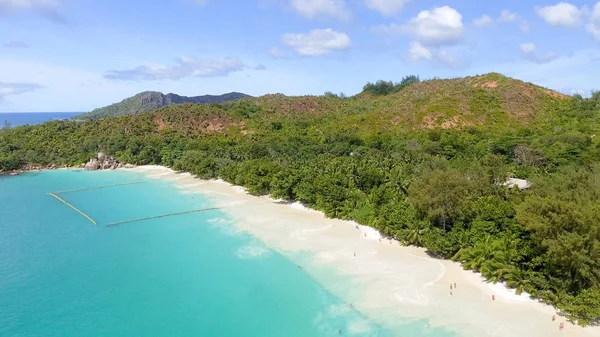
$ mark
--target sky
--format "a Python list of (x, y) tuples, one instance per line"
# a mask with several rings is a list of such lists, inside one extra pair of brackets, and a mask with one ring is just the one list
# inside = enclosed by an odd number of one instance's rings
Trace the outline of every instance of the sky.
[(272, 93), (291, 95), (318, 95), (328, 91), (350, 95), (360, 92), (364, 84), (382, 79), (397, 82), (407, 75), (419, 75), (420, 79), (458, 77), (497, 72), (569, 94), (579, 93), (585, 95), (600, 87), (600, 2), (576, 0), (565, 2), (540, 0), (200, 0), (0, 0), (0, 112), (87, 111), (113, 103), (143, 91), (151, 90), (190, 96), (237, 91), (256, 96)]

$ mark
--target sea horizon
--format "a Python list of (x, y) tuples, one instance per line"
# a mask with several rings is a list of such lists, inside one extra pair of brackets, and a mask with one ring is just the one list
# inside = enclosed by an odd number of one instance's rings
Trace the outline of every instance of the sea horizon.
[(11, 127), (25, 125), (35, 125), (39, 124), (56, 119), (69, 119), (73, 117), (83, 113), (84, 112), (0, 112), (0, 128), (2, 128), (7, 121)]

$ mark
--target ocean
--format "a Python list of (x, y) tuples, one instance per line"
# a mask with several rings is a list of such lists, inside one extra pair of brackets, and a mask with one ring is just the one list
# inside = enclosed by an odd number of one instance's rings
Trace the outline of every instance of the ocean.
[(6, 121), (9, 123), (11, 127), (29, 124), (30, 125), (40, 124), (55, 119), (69, 119), (77, 115), (82, 114), (81, 112), (42, 112), (32, 113), (28, 112), (20, 113), (4, 113), (0, 112), (0, 128), (4, 127)]
[[(142, 173), (119, 171), (88, 172), (79, 170), (57, 170), (25, 173), (15, 177), (0, 176), (0, 321), (0, 336), (201, 336), (238, 337), (403, 336), (456, 337), (445, 330), (429, 328), (424, 321), (409, 321), (399, 329), (391, 329), (371, 320), (328, 291), (292, 260), (231, 225), (232, 218), (219, 209), (122, 224), (111, 228), (104, 225), (120, 221), (214, 207), (211, 197), (200, 194), (184, 194), (172, 182), (150, 179)], [(68, 191), (55, 194), (91, 218), (97, 225), (47, 193)], [(75, 191), (69, 190), (108, 185), (113, 187)], [(112, 186), (133, 182), (137, 184)]]

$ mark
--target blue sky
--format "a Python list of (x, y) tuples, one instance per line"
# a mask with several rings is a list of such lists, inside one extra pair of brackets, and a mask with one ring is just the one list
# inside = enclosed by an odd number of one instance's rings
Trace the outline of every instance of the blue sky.
[(325, 91), (342, 92), (351, 95), (359, 92), (366, 82), (381, 79), (398, 81), (405, 75), (415, 74), (423, 78), (468, 76), (494, 71), (569, 93), (588, 93), (600, 86), (600, 2), (575, 0), (564, 2), (541, 0), (476, 1), (470, 0), (224, 0), (0, 0), (0, 111), (88, 111), (117, 101), (145, 90), (154, 90), (189, 95), (216, 94), (238, 91), (253, 95), (280, 93), (291, 95), (321, 94)]

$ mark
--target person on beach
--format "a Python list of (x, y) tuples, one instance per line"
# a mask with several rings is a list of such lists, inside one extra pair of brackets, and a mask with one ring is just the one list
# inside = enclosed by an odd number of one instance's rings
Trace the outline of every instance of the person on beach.
[(556, 315), (553, 315), (552, 318), (553, 323), (556, 319)]
[(354, 252), (354, 257), (356, 257), (356, 252)]
[(492, 295), (492, 300), (495, 301), (495, 295)]
[(450, 284), (450, 290), (454, 289), (453, 288), (452, 284)]
[(454, 288), (456, 288), (456, 283), (454, 283)]
[(559, 325), (559, 329), (561, 332), (564, 328), (564, 322), (561, 322)]
[(453, 293), (451, 289), (450, 294), (452, 297), (453, 295)]

